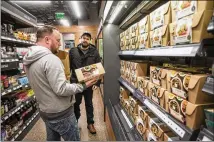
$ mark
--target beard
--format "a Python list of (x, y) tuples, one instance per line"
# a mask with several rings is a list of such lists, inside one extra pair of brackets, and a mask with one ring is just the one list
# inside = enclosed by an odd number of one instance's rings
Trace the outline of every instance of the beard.
[(87, 43), (82, 43), (82, 47), (85, 48), (86, 48), (90, 45)]
[(51, 48), (50, 49), (53, 54), (57, 54), (59, 52), (58, 48), (57, 48), (52, 44), (51, 43)]

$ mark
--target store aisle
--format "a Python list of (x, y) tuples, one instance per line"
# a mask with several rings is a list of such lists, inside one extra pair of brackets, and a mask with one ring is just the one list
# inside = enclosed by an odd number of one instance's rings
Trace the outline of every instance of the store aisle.
[[(90, 134), (87, 128), (86, 116), (85, 109), (84, 99), (83, 98), (83, 102), (81, 105), (81, 117), (79, 123), (79, 125), (81, 133), (81, 141), (107, 141), (107, 133), (106, 126), (104, 120), (104, 110), (102, 102), (102, 98), (98, 89), (94, 92), (93, 102), (94, 104), (95, 127), (97, 131), (97, 134), (95, 135)], [(31, 130), (25, 137), (23, 140), (26, 141), (45, 141), (46, 139), (46, 132), (44, 123), (41, 118), (38, 121)]]

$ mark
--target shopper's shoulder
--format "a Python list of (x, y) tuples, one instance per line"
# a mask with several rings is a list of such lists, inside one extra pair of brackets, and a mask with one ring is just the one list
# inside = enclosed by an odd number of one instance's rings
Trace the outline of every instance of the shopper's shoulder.
[(49, 62), (50, 63), (55, 63), (60, 61), (59, 57), (53, 54), (50, 54), (45, 57), (45, 61)]

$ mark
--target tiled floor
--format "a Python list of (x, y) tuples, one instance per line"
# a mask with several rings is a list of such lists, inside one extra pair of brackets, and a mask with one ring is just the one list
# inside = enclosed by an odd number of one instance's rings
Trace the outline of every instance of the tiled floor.
[[(106, 126), (104, 120), (104, 109), (103, 107), (101, 94), (100, 93), (98, 88), (95, 92), (94, 90), (93, 102), (94, 108), (94, 113), (95, 127), (97, 131), (97, 134), (95, 135), (90, 134), (87, 128), (86, 115), (85, 109), (84, 98), (81, 105), (81, 116), (79, 121), (79, 125), (81, 134), (81, 141), (107, 141), (107, 133)], [(39, 120), (31, 130), (25, 137), (23, 140), (26, 141), (45, 141), (46, 139), (46, 132), (44, 123), (41, 118)]]

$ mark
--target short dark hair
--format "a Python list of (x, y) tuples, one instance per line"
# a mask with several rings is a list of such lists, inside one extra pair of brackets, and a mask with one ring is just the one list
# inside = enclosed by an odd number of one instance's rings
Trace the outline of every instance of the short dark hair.
[(36, 33), (37, 38), (37, 42), (40, 38), (41, 39), (45, 37), (45, 35), (49, 35), (53, 33), (54, 30), (58, 30), (58, 29), (52, 26), (48, 25), (44, 25), (44, 26), (37, 29), (37, 35)]
[(86, 36), (90, 38), (91, 40), (91, 34), (88, 32), (84, 32), (81, 37), (82, 38), (84, 36)]

